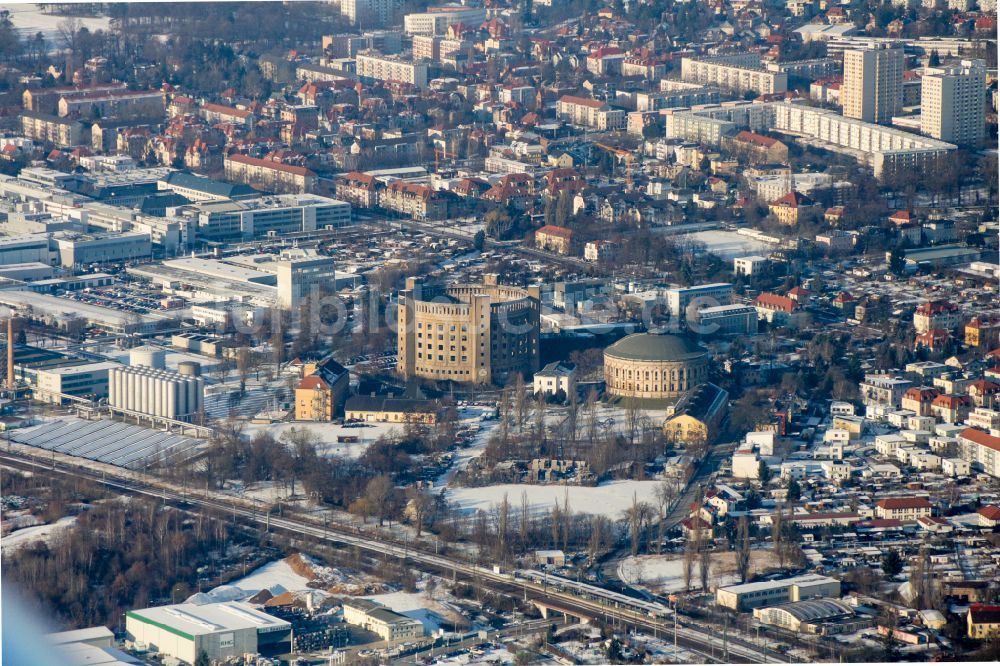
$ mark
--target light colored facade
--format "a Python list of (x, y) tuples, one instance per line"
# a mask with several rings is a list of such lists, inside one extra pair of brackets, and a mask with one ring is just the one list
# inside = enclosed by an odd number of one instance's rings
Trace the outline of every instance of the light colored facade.
[(959, 456), (971, 464), (973, 468), (992, 476), (1000, 478), (1000, 437), (972, 428), (968, 428), (959, 433), (958, 440)]
[(24, 136), (37, 141), (55, 144), (61, 146), (75, 146), (83, 143), (84, 135), (84, 127), (82, 123), (74, 119), (62, 118), (56, 116), (30, 111), (26, 111), (20, 115), (21, 123), (21, 131)]
[(129, 611), (125, 614), (126, 630), (129, 640), (147, 645), (151, 651), (179, 660), (186, 664), (194, 664), (199, 653), (203, 652), (213, 661), (219, 662), (233, 658), (242, 658), (246, 654), (256, 654), (269, 644), (287, 646), (277, 650), (291, 650), (292, 628), (290, 623), (267, 614), (244, 602), (222, 602), (198, 605), (188, 603)]
[(480, 383), (503, 382), (512, 372), (535, 373), (539, 363), (539, 324), (540, 308), (537, 288), (524, 289), (498, 285), (494, 276), (488, 276), (485, 284), (458, 284), (445, 287), (424, 285), (417, 279), (409, 278), (405, 289), (400, 293), (398, 308), (398, 353), (397, 372), (406, 377), (420, 377), (433, 380)]
[(759, 320), (756, 308), (749, 305), (734, 304), (701, 308), (697, 311), (697, 323), (699, 332), (710, 335), (753, 335), (757, 333)]
[(916, 520), (922, 517), (930, 517), (933, 508), (926, 498), (899, 497), (897, 498), (885, 498), (876, 502), (875, 515), (879, 518), (884, 519), (907, 520)]
[(788, 76), (784, 71), (770, 71), (760, 66), (759, 57), (754, 54), (747, 54), (738, 58), (726, 57), (701, 59), (691, 58), (682, 58), (681, 77), (684, 81), (706, 85), (717, 86), (722, 89), (738, 93), (752, 91), (761, 94), (772, 94), (786, 92)]
[(604, 371), (607, 393), (626, 398), (661, 399), (677, 398), (708, 379), (709, 354), (689, 338), (662, 333), (644, 333), (627, 336), (604, 350)]
[(361, 627), (378, 635), (384, 640), (390, 643), (408, 639), (414, 639), (422, 637), (424, 633), (422, 623), (418, 620), (407, 617), (375, 602), (364, 599), (351, 599), (343, 604), (344, 622)]
[(903, 50), (883, 44), (875, 48), (848, 50), (844, 52), (844, 81), (841, 91), (841, 98), (844, 116), (873, 123), (888, 123), (902, 109), (903, 74), (905, 67)]
[(692, 302), (701, 307), (711, 307), (732, 304), (733, 286), (729, 283), (712, 283), (687, 287), (679, 287), (668, 289), (665, 294), (667, 308), (671, 317), (677, 319), (685, 318), (688, 307)]
[(412, 36), (423, 35), (442, 35), (446, 34), (450, 25), (460, 23), (477, 27), (487, 20), (486, 9), (482, 7), (466, 7), (465, 6), (450, 6), (428, 7), (427, 12), (413, 13), (407, 14), (404, 18), (404, 33)]
[(115, 409), (174, 420), (191, 421), (204, 409), (204, 379), (198, 376), (184, 375), (168, 370), (146, 367), (119, 366), (110, 370), (108, 374), (108, 394), (110, 406)]
[(427, 63), (409, 61), (399, 58), (381, 55), (371, 52), (362, 52), (356, 56), (356, 70), (359, 77), (372, 79), (380, 81), (405, 83), (418, 87), (427, 87)]
[(963, 60), (960, 65), (926, 69), (921, 80), (921, 132), (934, 138), (956, 144), (975, 145), (983, 140), (985, 133), (985, 112), (986, 72), (984, 60)]
[(826, 576), (810, 574), (786, 579), (720, 587), (716, 591), (716, 604), (739, 612), (756, 608), (806, 600), (814, 598), (839, 597), (841, 588), (840, 581)]
[(564, 395), (569, 396), (576, 388), (576, 375), (575, 368), (558, 362), (552, 362), (536, 373), (533, 378), (533, 391), (535, 395), (554, 395), (562, 391)]
[(780, 131), (823, 142), (830, 150), (842, 149), (852, 155), (861, 154), (861, 159), (871, 165), (877, 178), (899, 171), (913, 170), (932, 163), (936, 159), (955, 149), (955, 145), (888, 127), (884, 127), (841, 115), (829, 110), (792, 103), (778, 102), (771, 105), (774, 115), (771, 127)]
[(303, 193), (310, 192), (314, 189), (317, 177), (315, 173), (304, 167), (285, 164), (271, 160), (255, 158), (239, 154), (225, 156), (224, 167), (226, 179), (243, 183), (264, 190), (281, 193)]
[(67, 268), (83, 266), (94, 263), (105, 263), (149, 258), (152, 254), (152, 245), (149, 233), (127, 232), (118, 234), (82, 234), (70, 233), (54, 238), (59, 254), (60, 265)]
[(768, 259), (759, 255), (754, 254), (746, 257), (736, 257), (733, 261), (733, 272), (737, 275), (758, 275), (768, 263)]
[(330, 257), (299, 249), (283, 251), (278, 261), (274, 262), (274, 267), (277, 277), (277, 298), (279, 306), (287, 310), (298, 308), (303, 299), (313, 294), (320, 295), (334, 292), (336, 282), (335, 261)]
[(108, 374), (110, 369), (120, 367), (116, 362), (96, 362), (77, 365), (43, 369), (38, 369), (32, 393), (34, 399), (48, 403), (61, 404), (67, 401), (62, 397), (66, 395), (83, 397), (93, 400), (108, 397)]
[(571, 124), (601, 130), (613, 130), (625, 128), (627, 121), (627, 113), (621, 109), (613, 109), (605, 103), (598, 100), (576, 97), (567, 95), (560, 98), (557, 103), (557, 114), (559, 118)]
[(341, 13), (351, 24), (375, 27), (384, 26), (390, 24), (396, 11), (402, 6), (402, 0), (340, 0), (340, 7)]

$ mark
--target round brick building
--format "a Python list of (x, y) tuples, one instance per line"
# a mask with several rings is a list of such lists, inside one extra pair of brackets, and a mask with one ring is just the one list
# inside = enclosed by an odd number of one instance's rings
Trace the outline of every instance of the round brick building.
[(628, 335), (606, 349), (604, 353), (604, 371), (607, 393), (616, 396), (649, 399), (669, 399), (678, 397), (708, 379), (709, 353), (689, 337), (657, 332)]

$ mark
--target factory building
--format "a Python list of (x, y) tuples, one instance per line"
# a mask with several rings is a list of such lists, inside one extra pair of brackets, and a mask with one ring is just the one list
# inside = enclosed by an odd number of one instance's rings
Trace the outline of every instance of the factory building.
[(128, 611), (126, 615), (126, 631), (129, 639), (138, 644), (144, 644), (149, 651), (178, 660), (185, 664), (193, 664), (202, 651), (212, 660), (217, 662), (250, 654), (274, 655), (291, 651), (292, 628), (290, 623), (267, 614), (244, 602), (222, 602), (199, 605), (187, 603)]
[(109, 401), (112, 408), (147, 415), (182, 421), (190, 421), (204, 409), (204, 379), (194, 374), (196, 364), (180, 367), (181, 373), (159, 368), (143, 366), (118, 367), (109, 371)]
[(0, 265), (6, 265), (30, 263), (37, 263), (50, 264), (49, 238), (47, 234), (30, 234), (0, 238)]
[(36, 382), (33, 389), (33, 397), (37, 400), (54, 404), (65, 404), (68, 399), (64, 396), (75, 396), (92, 400), (108, 397), (109, 371), (122, 366), (112, 362), (95, 362), (36, 370)]
[(840, 597), (840, 582), (834, 578), (813, 574), (809, 574), (780, 580), (757, 582), (723, 587), (719, 587), (716, 592), (716, 604), (739, 612), (761, 607), (772, 606), (817, 598)]
[(53, 239), (58, 250), (60, 265), (66, 268), (71, 268), (96, 263), (100, 264), (105, 263), (135, 260), (152, 257), (152, 241), (149, 233), (130, 232), (115, 234), (81, 234), (61, 232), (66, 235), (58, 236)]

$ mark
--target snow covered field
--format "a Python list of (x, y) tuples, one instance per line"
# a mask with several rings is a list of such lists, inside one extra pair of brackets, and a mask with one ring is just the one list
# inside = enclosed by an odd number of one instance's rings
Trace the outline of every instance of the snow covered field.
[(267, 589), (276, 596), (286, 591), (293, 592), (308, 590), (309, 580), (295, 572), (285, 560), (278, 560), (267, 564), (255, 570), (243, 578), (234, 581), (231, 585), (247, 592), (248, 597), (264, 589)]
[[(43, 13), (39, 4), (30, 4), (18, 5), (14, 4), (4, 6), (4, 9), (11, 13), (11, 19), (15, 27), (21, 36), (32, 36), (39, 32), (43, 34), (50, 48), (56, 47), (63, 48), (59, 43), (59, 24), (68, 17)], [(80, 24), (92, 32), (98, 30), (108, 30), (110, 20), (106, 17), (79, 17)]]
[[(683, 556), (671, 554), (661, 556), (653, 555), (624, 558), (619, 564), (618, 575), (623, 581), (632, 585), (641, 586), (659, 593), (681, 592), (685, 590)], [(734, 552), (719, 552), (712, 555), (709, 580), (712, 588), (740, 583), (736, 572)], [(772, 553), (768, 550), (753, 550), (751, 554), (751, 571), (759, 571), (771, 565)], [(692, 587), (696, 588), (700, 587), (700, 575), (697, 561), (692, 569)]]
[(578, 513), (601, 514), (617, 519), (632, 505), (634, 495), (639, 501), (655, 502), (655, 488), (661, 483), (657, 481), (613, 481), (596, 487), (549, 485), (505, 484), (471, 488), (457, 488), (446, 491), (447, 500), (470, 513), (479, 510), (488, 510), (495, 505), (501, 503), (505, 493), (513, 507), (520, 507), (522, 492), (526, 493), (532, 513), (548, 512), (558, 500), (561, 506), (568, 493), (571, 511)]
[(28, 527), (14, 531), (0, 540), (0, 549), (7, 551), (19, 548), (37, 541), (47, 542), (51, 538), (72, 526), (77, 521), (74, 516), (60, 518), (54, 523)]
[[(256, 432), (265, 431), (277, 439), (293, 428), (305, 429), (315, 434), (319, 441), (317, 451), (320, 455), (341, 457), (354, 459), (362, 455), (371, 444), (380, 437), (388, 437), (394, 433), (402, 434), (402, 426), (395, 424), (372, 424), (367, 427), (347, 427), (333, 423), (288, 422), (272, 424), (248, 424), (244, 433), (251, 439)], [(357, 437), (359, 442), (338, 442), (338, 437)]]
[(725, 260), (756, 254), (767, 254), (774, 247), (765, 243), (732, 231), (713, 230), (692, 233), (683, 237), (684, 240), (692, 240), (705, 244), (707, 251)]

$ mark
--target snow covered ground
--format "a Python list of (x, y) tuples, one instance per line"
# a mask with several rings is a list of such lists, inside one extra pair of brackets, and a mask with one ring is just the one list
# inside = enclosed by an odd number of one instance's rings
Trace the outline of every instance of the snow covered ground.
[(46, 542), (54, 536), (64, 531), (77, 522), (74, 516), (60, 518), (56, 523), (32, 526), (17, 530), (0, 539), (0, 548), (4, 551), (10, 551), (41, 540)]
[(457, 488), (446, 491), (447, 500), (469, 513), (479, 510), (488, 510), (502, 501), (505, 494), (513, 507), (520, 507), (522, 492), (527, 494), (530, 510), (535, 513), (549, 512), (557, 500), (561, 506), (567, 493), (571, 511), (578, 513), (603, 514), (611, 518), (619, 519), (632, 504), (634, 495), (639, 501), (655, 503), (655, 488), (661, 483), (657, 481), (613, 481), (594, 487), (550, 485), (506, 484), (469, 488)]
[(756, 254), (767, 254), (775, 247), (763, 242), (731, 231), (717, 230), (711, 230), (692, 233), (684, 236), (682, 240), (691, 240), (705, 244), (707, 251), (725, 260)]
[[(402, 432), (402, 426), (395, 424), (371, 424), (366, 427), (347, 427), (333, 423), (285, 422), (272, 424), (248, 424), (245, 430), (246, 436), (252, 438), (256, 432), (266, 431), (278, 440), (283, 434), (294, 428), (305, 429), (315, 434), (319, 440), (317, 451), (322, 456), (337, 456), (354, 459), (362, 455), (373, 442), (380, 437)], [(338, 442), (338, 437), (357, 437), (359, 442)]]
[[(626, 583), (647, 588), (658, 593), (680, 592), (685, 590), (683, 556), (671, 554), (659, 556), (653, 555), (624, 558), (619, 564), (618, 575)], [(736, 572), (734, 553), (730, 552), (714, 553), (711, 561), (709, 581), (712, 589), (721, 586), (736, 584), (740, 581)], [(771, 565), (773, 557), (771, 551), (760, 549), (751, 552), (751, 571), (759, 571)], [(696, 561), (692, 571), (692, 586), (696, 588), (700, 585), (700, 572)]]
[[(35, 4), (11, 4), (3, 7), (11, 13), (11, 20), (21, 37), (32, 36), (39, 32), (42, 32), (50, 48), (63, 48), (59, 41), (59, 26), (67, 17), (51, 14), (46, 14), (41, 11), (41, 5)], [(105, 17), (79, 17), (80, 24), (92, 32), (98, 30), (107, 30), (109, 25), (109, 19)]]
[(287, 591), (294, 592), (308, 590), (309, 579), (295, 572), (285, 560), (278, 560), (267, 564), (255, 570), (246, 576), (231, 583), (232, 586), (237, 587), (247, 592), (248, 597), (264, 589), (268, 589), (275, 596)]
[(414, 593), (395, 592), (366, 596), (365, 598), (382, 604), (389, 608), (410, 618), (419, 620), (424, 626), (425, 631), (429, 634), (438, 630), (444, 620), (439, 613), (441, 609), (440, 605), (423, 591)]

